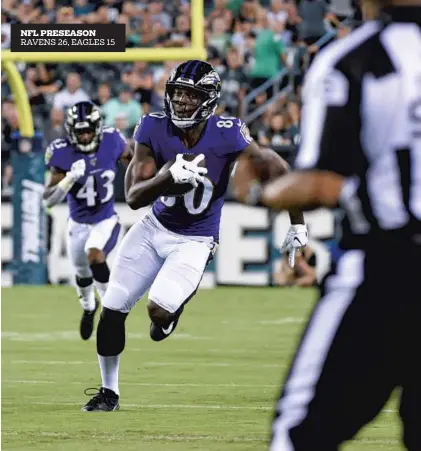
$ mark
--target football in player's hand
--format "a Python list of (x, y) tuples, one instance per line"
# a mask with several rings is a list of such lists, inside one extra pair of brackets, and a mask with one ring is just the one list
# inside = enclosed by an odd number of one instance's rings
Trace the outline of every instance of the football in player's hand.
[[(171, 187), (165, 192), (165, 196), (180, 196), (185, 194), (190, 191), (194, 188), (192, 184), (188, 183), (184, 183), (180, 184), (172, 183)], [(174, 158), (164, 164), (160, 170), (159, 173), (166, 171), (175, 163), (176, 159)], [(183, 159), (187, 161), (191, 161), (195, 159), (198, 155), (186, 153), (188, 154), (183, 154)], [(206, 159), (204, 159), (198, 163), (198, 167), (206, 167)]]
[(234, 195), (239, 201), (246, 202), (250, 187), (254, 182), (264, 183), (286, 173), (288, 169), (287, 163), (274, 151), (271, 149), (262, 149), (260, 156), (252, 157), (248, 155), (240, 156), (236, 164), (233, 179)]

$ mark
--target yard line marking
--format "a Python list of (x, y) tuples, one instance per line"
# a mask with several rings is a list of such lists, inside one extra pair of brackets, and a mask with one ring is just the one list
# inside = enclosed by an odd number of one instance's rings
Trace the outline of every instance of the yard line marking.
[[(240, 406), (218, 405), (200, 405), (170, 404), (121, 404), (122, 407), (148, 408), (155, 409), (194, 409), (217, 410), (261, 410), (266, 411), (273, 410), (273, 406)], [(37, 405), (46, 405), (81, 406), (84, 404), (80, 402), (51, 402), (29, 401), (27, 397), (28, 404)], [(3, 401), (3, 405), (10, 405), (15, 404), (14, 402)]]
[[(270, 364), (260, 363), (252, 364), (249, 362), (239, 363), (217, 362), (197, 362), (193, 361), (189, 362), (163, 362), (143, 361), (144, 366), (154, 367), (169, 366), (194, 366), (217, 367), (247, 367), (270, 368), (281, 369), (284, 367), (279, 364)], [(13, 360), (9, 363), (16, 364), (25, 364), (48, 365), (80, 365), (93, 364), (97, 365), (97, 361), (73, 361), (51, 360)]]
[[(244, 388), (277, 388), (280, 386), (278, 385), (242, 384), (210, 384), (202, 383), (204, 384), (194, 383), (152, 383), (130, 382), (121, 382), (120, 385), (127, 386), (137, 386), (160, 387), (211, 387)], [(11, 380), (3, 379), (1, 383), (18, 384), (58, 384), (62, 385), (62, 382), (51, 381), (41, 380)], [(78, 385), (86, 385), (88, 382), (78, 381), (70, 381), (65, 384)]]
[[(145, 440), (158, 441), (207, 441), (230, 442), (267, 442), (269, 437), (263, 436), (233, 436), (235, 437), (229, 436), (199, 435), (159, 435), (143, 434), (139, 432), (137, 435), (141, 439)], [(2, 430), (2, 435), (9, 436), (21, 436), (23, 435), (35, 437), (46, 437), (69, 438), (74, 438), (74, 435), (66, 432), (34, 432), (28, 431), (25, 433), (14, 431), (6, 431)], [(379, 439), (362, 438), (350, 440), (350, 443), (355, 442), (365, 444), (379, 444), (392, 445), (399, 444), (400, 440), (390, 439)], [(118, 440), (120, 434), (104, 433), (98, 433), (92, 432), (89, 437), (96, 438), (110, 438), (110, 434), (114, 440)]]
[[(122, 407), (146, 408), (155, 409), (184, 409), (189, 410), (193, 409), (210, 410), (248, 410), (267, 411), (271, 411), (275, 408), (272, 406), (243, 406), (221, 405), (205, 405), (173, 404), (141, 404), (131, 403), (129, 404), (121, 404)], [(79, 406), (83, 404), (79, 402), (55, 402), (33, 401), (29, 401), (29, 404), (36, 405), (48, 405)], [(9, 401), (3, 401), (2, 405), (13, 405), (16, 403)], [(357, 439), (357, 441), (363, 441), (370, 444), (369, 439)], [(387, 409), (382, 412), (396, 412), (396, 410)], [(373, 441), (373, 443), (377, 443), (377, 441)]]
[(297, 324), (301, 324), (305, 322), (306, 320), (305, 318), (295, 317), (283, 317), (285, 318), (281, 318), (273, 320), (264, 320), (258, 321), (258, 324), (267, 325), (276, 325)]
[[(210, 441), (233, 442), (265, 442), (269, 439), (264, 436), (259, 437), (245, 436), (231, 436), (223, 437), (225, 436), (202, 435), (159, 435), (143, 434), (139, 432), (138, 437), (143, 440), (172, 441)], [(38, 436), (64, 438), (74, 438), (73, 434), (62, 432), (28, 432), (24, 435), (31, 436)], [(115, 435), (111, 433), (98, 433), (92, 432), (89, 437), (96, 438), (110, 438), (110, 434), (114, 440), (118, 440), (119, 434)], [(8, 436), (21, 436), (23, 432), (9, 431), (2, 431), (2, 434)]]
[[(76, 331), (70, 330), (72, 331), (43, 332), (34, 332), (22, 333), (14, 331), (4, 331), (0, 334), (3, 340), (31, 342), (44, 341), (56, 341), (60, 340), (65, 341), (80, 341), (80, 334)], [(210, 337), (202, 336), (197, 336), (185, 333), (178, 333), (173, 336), (172, 339), (181, 340), (210, 340)], [(138, 339), (143, 340), (150, 339), (149, 333), (128, 333), (128, 338), (134, 340)]]

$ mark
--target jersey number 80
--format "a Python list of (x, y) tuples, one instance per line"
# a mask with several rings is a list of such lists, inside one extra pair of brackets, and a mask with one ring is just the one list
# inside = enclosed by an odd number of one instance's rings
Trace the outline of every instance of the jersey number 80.
[[(199, 183), (198, 187), (190, 191), (182, 196), (183, 200), (184, 206), (189, 214), (194, 215), (198, 215), (204, 212), (209, 205), (212, 198), (214, 187), (212, 183), (209, 178), (204, 177), (203, 183)], [(164, 205), (168, 207), (173, 207), (176, 203), (177, 197), (172, 197), (164, 196), (160, 198)], [(199, 190), (203, 190), (201, 194)]]

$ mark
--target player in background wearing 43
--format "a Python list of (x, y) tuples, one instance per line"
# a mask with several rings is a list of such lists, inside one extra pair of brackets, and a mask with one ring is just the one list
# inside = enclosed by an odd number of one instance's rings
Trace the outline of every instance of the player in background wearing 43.
[[(127, 203), (134, 210), (153, 204), (151, 210), (131, 228), (124, 238), (112, 267), (109, 287), (103, 301), (103, 308), (97, 330), (97, 349), (102, 380), (100, 391), (84, 406), (83, 411), (113, 411), (119, 409), (119, 390), (118, 377), (120, 356), (125, 346), (125, 320), (132, 307), (149, 289), (147, 309), (151, 320), (150, 335), (153, 340), (160, 341), (168, 337), (175, 329), (185, 305), (196, 293), (207, 264), (212, 258), (218, 243), (221, 211), (233, 164), (240, 155), (249, 159), (271, 178), (286, 173), (287, 167), (285, 161), (272, 151), (260, 149), (250, 136), (246, 125), (238, 118), (213, 116), (220, 96), (221, 84), (219, 76), (212, 66), (206, 62), (194, 60), (183, 63), (174, 70), (166, 83), (165, 112), (146, 115), (138, 123), (134, 136), (136, 142), (134, 156), (126, 172), (125, 186)], [(302, 213), (298, 211), (290, 211), (292, 228), (287, 238), (290, 246), (301, 247), (307, 243), (307, 233)]]
[(127, 165), (131, 155), (123, 135), (116, 128), (104, 127), (100, 112), (97, 106), (89, 102), (80, 102), (68, 109), (65, 125), (67, 136), (53, 141), (48, 147), (46, 153), (46, 165), (50, 171), (44, 194), (45, 205), (49, 208), (60, 203), (66, 198), (69, 207), (70, 217), (68, 223), (68, 251), (76, 277), (76, 286), (83, 312), (80, 327), (81, 337), (86, 340), (92, 335), (94, 321), (94, 317), (98, 304), (95, 298), (94, 285), (101, 299), (104, 295), (109, 281), (109, 269), (105, 258), (116, 244), (120, 229), (120, 224), (114, 208), (114, 179), (116, 174), (118, 160), (123, 159)]

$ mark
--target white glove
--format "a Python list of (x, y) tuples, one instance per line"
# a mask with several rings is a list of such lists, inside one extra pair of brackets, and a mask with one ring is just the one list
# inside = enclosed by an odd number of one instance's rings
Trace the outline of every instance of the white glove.
[(73, 163), (69, 172), (66, 173), (66, 176), (72, 180), (74, 182), (75, 182), (80, 178), (84, 176), (86, 169), (86, 165), (85, 160), (81, 159)]
[(295, 257), (297, 250), (300, 250), (306, 246), (308, 242), (308, 234), (306, 225), (300, 224), (291, 225), (280, 249), (281, 253), (289, 252), (289, 266), (294, 269), (295, 263)]
[(171, 166), (169, 170), (176, 184), (190, 183), (196, 188), (199, 182), (203, 182), (203, 176), (208, 172), (206, 168), (196, 166), (205, 158), (203, 154), (198, 155), (195, 159), (189, 162), (184, 159), (182, 154), (177, 154), (175, 163)]

